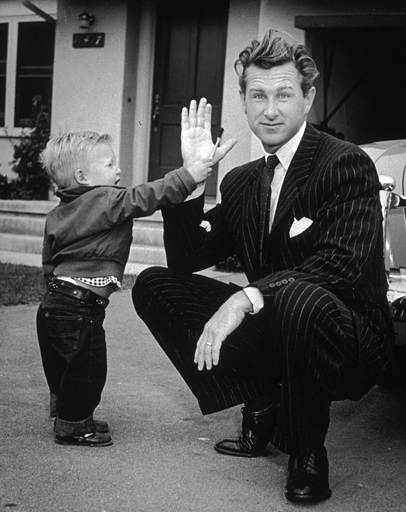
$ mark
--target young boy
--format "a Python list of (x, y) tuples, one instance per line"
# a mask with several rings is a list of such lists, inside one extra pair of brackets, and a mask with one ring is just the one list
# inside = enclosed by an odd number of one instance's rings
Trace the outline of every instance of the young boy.
[[(43, 251), (43, 266), (49, 289), (42, 299), (37, 315), (37, 331), (44, 370), (51, 394), (51, 407), (57, 408), (54, 429), (56, 444), (100, 447), (112, 445), (107, 423), (94, 420), (93, 413), (100, 401), (107, 374), (106, 344), (103, 323), (110, 294), (120, 286), (132, 241), (133, 218), (150, 215), (158, 209), (182, 202), (200, 184), (204, 182), (210, 173), (213, 162), (212, 157), (202, 158), (202, 154), (209, 155), (213, 148), (212, 142), (207, 140), (207, 130), (210, 125), (211, 107), (201, 100), (197, 114), (195, 101), (191, 103), (190, 114), (182, 113), (182, 143), (183, 167), (168, 173), (163, 179), (129, 188), (119, 188), (120, 170), (117, 166), (111, 136), (89, 131), (68, 133), (51, 139), (41, 156), (42, 164), (58, 188), (59, 204), (47, 215)], [(216, 161), (223, 157), (227, 151), (225, 147), (216, 153)]]

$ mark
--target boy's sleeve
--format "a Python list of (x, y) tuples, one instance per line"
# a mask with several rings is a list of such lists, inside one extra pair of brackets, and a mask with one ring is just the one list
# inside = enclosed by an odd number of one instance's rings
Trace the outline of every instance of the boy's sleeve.
[(196, 188), (196, 183), (191, 174), (184, 167), (170, 172), (161, 179), (138, 185), (132, 188), (122, 189), (113, 188), (110, 197), (109, 214), (111, 215), (113, 223), (119, 223), (124, 221), (129, 218), (134, 218), (152, 215), (157, 210), (170, 207), (180, 203), (186, 199)]

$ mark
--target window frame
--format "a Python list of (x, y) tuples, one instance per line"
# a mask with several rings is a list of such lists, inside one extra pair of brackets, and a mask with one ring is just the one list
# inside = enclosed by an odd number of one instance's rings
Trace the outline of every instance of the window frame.
[[(2, 119), (5, 114), (6, 106), (6, 89), (7, 69), (7, 51), (6, 51), (4, 55), (5, 59), (5, 67), (0, 69), (0, 79), (2, 82), (4, 78), (4, 99), (2, 96), (0, 99), (0, 108), (1, 108), (5, 109), (0, 113)], [(0, 20), (0, 28), (5, 27), (6, 31), (5, 30), (6, 42), (6, 50), (9, 50), (8, 49), (8, 44), (9, 24), (7, 23), (2, 23)], [(0, 88), (0, 93), (2, 92), (1, 87), (3, 86), (3, 82)], [(3, 62), (1, 58), (0, 63)], [(3, 106), (3, 102), (4, 100), (4, 104)], [(3, 73), (4, 70), (4, 75)]]
[(15, 119), (16, 97), (17, 71), (18, 35), (19, 23), (34, 22), (42, 23), (45, 21), (36, 15), (17, 15), (13, 16), (0, 16), (0, 23), (8, 23), (7, 59), (6, 70), (6, 83), (5, 106), (5, 126), (0, 126), (0, 137), (20, 137), (29, 130), (29, 127), (16, 127), (14, 124)]

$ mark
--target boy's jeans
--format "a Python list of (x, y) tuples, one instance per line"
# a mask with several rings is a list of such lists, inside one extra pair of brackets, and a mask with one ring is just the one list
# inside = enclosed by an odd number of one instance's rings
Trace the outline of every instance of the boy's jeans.
[(93, 413), (100, 401), (107, 374), (107, 360), (105, 334), (103, 326), (106, 306), (91, 304), (57, 293), (46, 292), (37, 313), (37, 330), (40, 349), (45, 374), (51, 393), (57, 394), (57, 418), (55, 424), (55, 434), (59, 436), (77, 435), (96, 431), (93, 420)]

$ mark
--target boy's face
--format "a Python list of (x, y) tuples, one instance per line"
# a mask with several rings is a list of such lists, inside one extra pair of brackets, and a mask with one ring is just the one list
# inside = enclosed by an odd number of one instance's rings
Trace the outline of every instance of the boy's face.
[(110, 186), (119, 184), (121, 171), (116, 164), (116, 158), (112, 145), (106, 142), (97, 145), (88, 153), (84, 159), (82, 173), (87, 179), (87, 184), (90, 186)]

